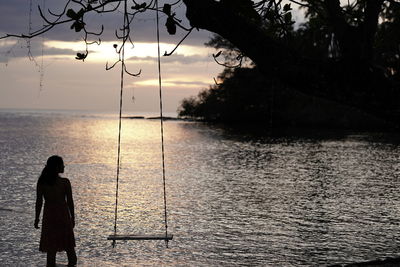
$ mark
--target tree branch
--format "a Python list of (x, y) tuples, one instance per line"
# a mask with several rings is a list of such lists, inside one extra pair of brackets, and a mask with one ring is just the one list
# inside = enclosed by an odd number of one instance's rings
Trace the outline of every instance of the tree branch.
[(218, 34), (229, 41), (260, 67), (271, 71), (286, 63), (286, 59), (292, 54), (285, 44), (272, 38), (266, 31), (261, 22), (262, 18), (256, 12), (247, 14), (244, 14), (227, 5), (225, 1), (218, 2), (211, 0), (183, 0), (187, 8), (186, 15), (192, 27), (204, 29)]

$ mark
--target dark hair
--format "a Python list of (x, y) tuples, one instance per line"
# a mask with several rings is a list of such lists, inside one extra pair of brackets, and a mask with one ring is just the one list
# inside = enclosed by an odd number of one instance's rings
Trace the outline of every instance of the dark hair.
[(54, 155), (50, 157), (49, 157), (47, 161), (46, 165), (43, 169), (41, 175), (39, 176), (38, 183), (40, 184), (44, 184), (51, 185), (55, 184), (60, 168), (60, 166), (63, 166), (63, 160), (60, 156)]

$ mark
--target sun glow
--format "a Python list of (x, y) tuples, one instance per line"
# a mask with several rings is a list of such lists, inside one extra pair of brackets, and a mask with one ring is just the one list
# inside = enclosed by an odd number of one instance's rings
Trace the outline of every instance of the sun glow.
[[(198, 82), (198, 79), (193, 78), (195, 77), (190, 77), (191, 79), (185, 78), (187, 79), (182, 79), (180, 76), (179, 79), (163, 79), (162, 83), (162, 87), (167, 88), (177, 88), (175, 89), (182, 88), (195, 88), (204, 87), (208, 85), (208, 84), (202, 82)], [(149, 80), (138, 81), (134, 83), (134, 85), (144, 87), (154, 87), (158, 86), (159, 82), (158, 79), (147, 79)]]
[(0, 41), (0, 47), (5, 47), (12, 46), (17, 44), (17, 41), (15, 40), (10, 40), (4, 39)]
[[(117, 52), (121, 45), (121, 43), (115, 42), (103, 42), (99, 45), (94, 44), (87, 47), (90, 54), (87, 60), (94, 61), (113, 61), (118, 60), (118, 56)], [(128, 59), (133, 57), (145, 59), (148, 58), (157, 58), (157, 44), (155, 43), (138, 42), (133, 45), (127, 44), (125, 47), (125, 58)], [(52, 41), (46, 41), (44, 44), (46, 48), (60, 49), (60, 54), (51, 56), (57, 58), (64, 57), (69, 53), (61, 50), (71, 50), (75, 53), (83, 53), (86, 49), (85, 45), (82, 41), (76, 42)], [(199, 46), (181, 45), (175, 53), (184, 56), (207, 55), (209, 50), (205, 47)], [(176, 45), (168, 43), (160, 43), (161, 54), (172, 51)], [(117, 49), (113, 48), (116, 43)]]

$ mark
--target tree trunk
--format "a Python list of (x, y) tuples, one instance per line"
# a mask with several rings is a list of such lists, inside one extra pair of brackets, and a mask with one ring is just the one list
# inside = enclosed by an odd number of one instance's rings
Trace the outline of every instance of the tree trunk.
[(336, 36), (339, 44), (343, 61), (352, 62), (356, 61), (365, 63), (366, 64), (372, 64), (374, 54), (373, 48), (374, 38), (377, 30), (379, 15), (381, 11), (384, 0), (367, 0), (365, 8), (363, 21), (358, 23), (358, 26), (351, 25), (347, 22), (346, 22), (343, 10), (340, 6), (340, 0), (325, 0), (324, 5), (326, 7), (328, 18), (328, 22)]

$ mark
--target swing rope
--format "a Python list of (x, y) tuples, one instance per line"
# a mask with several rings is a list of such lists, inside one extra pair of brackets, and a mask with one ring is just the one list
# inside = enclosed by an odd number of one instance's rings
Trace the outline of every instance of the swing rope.
[[(120, 84), (119, 115), (118, 140), (117, 162), (116, 181), (115, 207), (114, 218), (114, 234), (112, 246), (115, 247), (117, 238), (117, 225), (118, 203), (119, 181), (121, 158), (121, 143), (122, 121), (123, 94), (124, 84), (124, 74), (126, 70), (125, 61), (125, 45), (126, 31), (129, 23), (129, 19), (127, 15), (127, 0), (124, 0), (124, 21), (123, 34), (124, 40), (120, 52), (121, 69)], [(158, 55), (158, 69), (159, 91), (160, 122), (161, 138), (162, 169), (163, 192), (164, 204), (164, 215), (165, 235), (164, 240), (168, 249), (168, 241), (173, 237), (168, 235), (167, 203), (166, 192), (165, 158), (164, 139), (163, 113), (162, 90), (161, 67), (160, 45), (159, 28), (159, 19), (158, 0), (155, 1), (156, 9), (157, 39)], [(132, 237), (126, 236), (119, 239), (124, 240), (156, 239), (161, 239), (156, 236), (136, 236)]]
[[(114, 235), (118, 234), (117, 233), (117, 226), (118, 204), (119, 182), (120, 169), (121, 157), (121, 141), (122, 123), (122, 119), (123, 97), (124, 82), (125, 64), (125, 47), (124, 42), (121, 47), (120, 56), (121, 63), (120, 82), (120, 86), (119, 109), (119, 115), (118, 136), (118, 140), (117, 159), (116, 182), (115, 206), (114, 219)], [(127, 21), (126, 12), (124, 12), (124, 19), (123, 36), (125, 39), (126, 31), (126, 27)], [(127, 1), (125, 0), (124, 5), (125, 10), (127, 10), (126, 5), (127, 7)], [(116, 240), (113, 240), (112, 246), (115, 247), (116, 243)]]
[(166, 190), (165, 159), (164, 138), (163, 115), (162, 89), (161, 66), (160, 45), (159, 22), (159, 13), (158, 0), (155, 0), (156, 10), (156, 19), (157, 41), (158, 63), (158, 71), (159, 93), (159, 98), (160, 120), (161, 141), (162, 167), (163, 190), (164, 206), (164, 217), (165, 233), (165, 237), (166, 247), (168, 247), (168, 231), (167, 208)]

